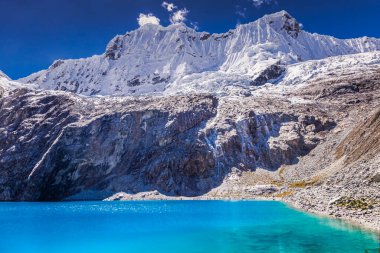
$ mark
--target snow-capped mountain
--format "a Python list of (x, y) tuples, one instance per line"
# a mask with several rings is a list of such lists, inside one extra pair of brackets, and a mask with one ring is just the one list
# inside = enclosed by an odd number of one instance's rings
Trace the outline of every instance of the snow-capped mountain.
[[(244, 199), (281, 198), (295, 206), (309, 211), (341, 217), (374, 228), (380, 228), (380, 205), (375, 205), (374, 199), (379, 201), (380, 155), (380, 39), (364, 38), (344, 40), (302, 31), (299, 23), (285, 11), (262, 17), (254, 23), (242, 25), (224, 34), (211, 34), (196, 31), (181, 24), (169, 26), (146, 25), (132, 32), (115, 37), (109, 44), (104, 54), (77, 60), (58, 60), (49, 68), (15, 82), (0, 71), (0, 201), (116, 200), (196, 197), (207, 199), (240, 198)], [(358, 216), (357, 210), (348, 211), (346, 204), (357, 200), (370, 208)], [(132, 94), (147, 94), (143, 96), (124, 96)]]
[(11, 79), (5, 74), (5, 73), (0, 70), (0, 78), (5, 78), (9, 80)]
[(265, 16), (252, 23), (240, 25), (235, 29), (222, 34), (211, 34), (204, 32), (198, 32), (182, 24), (177, 24), (166, 27), (148, 24), (134, 31), (116, 37), (110, 41), (104, 54), (76, 60), (57, 60), (46, 70), (41, 71), (19, 80), (23, 83), (37, 83), (41, 89), (66, 90), (87, 95), (124, 95), (169, 92), (179, 92), (188, 90), (220, 92), (231, 86), (257, 86), (280, 77), (285, 70), (284, 66), (307, 60), (322, 59), (327, 57), (380, 50), (380, 39), (365, 37), (361, 38), (344, 40), (325, 35), (313, 34), (303, 31), (300, 24), (286, 12), (284, 11)]
[(19, 82), (13, 81), (3, 72), (0, 69), (0, 97), (15, 89), (26, 88), (31, 88), (35, 89), (39, 87), (38, 86), (34, 84), (24, 84)]

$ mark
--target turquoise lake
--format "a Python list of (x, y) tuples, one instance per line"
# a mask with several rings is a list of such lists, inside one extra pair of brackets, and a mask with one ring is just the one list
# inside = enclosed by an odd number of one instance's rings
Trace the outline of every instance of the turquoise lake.
[(356, 253), (371, 249), (377, 248), (379, 243), (377, 235), (366, 231), (360, 230), (340, 221), (318, 217), (295, 210), (280, 202), (270, 201), (141, 201), (136, 202), (69, 202), (47, 203), (0, 203), (0, 253), (7, 253), (138, 253), (189, 253), (216, 253), (275, 252), (290, 253), (307, 252)]

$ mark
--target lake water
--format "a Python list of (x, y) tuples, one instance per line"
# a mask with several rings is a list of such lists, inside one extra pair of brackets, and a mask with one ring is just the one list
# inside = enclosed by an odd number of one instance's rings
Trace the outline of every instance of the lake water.
[(147, 252), (154, 253), (216, 253), (275, 252), (290, 253), (307, 252), (358, 253), (378, 247), (378, 237), (374, 234), (357, 229), (339, 221), (313, 216), (290, 208), (281, 202), (267, 201), (148, 201), (144, 202), (81, 202), (47, 203), (0, 203), (0, 253), (143, 253)]

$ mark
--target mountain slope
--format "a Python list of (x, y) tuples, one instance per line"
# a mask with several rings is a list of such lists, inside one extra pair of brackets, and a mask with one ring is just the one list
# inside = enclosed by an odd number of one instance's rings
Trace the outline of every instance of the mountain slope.
[[(264, 17), (254, 22), (239, 26), (235, 29), (223, 34), (211, 34), (203, 32), (197, 32), (183, 24), (177, 24), (166, 27), (155, 25), (146, 25), (134, 31), (121, 35), (116, 36), (108, 45), (105, 54), (77, 60), (57, 60), (49, 69), (41, 71), (19, 80), (24, 83), (37, 83), (40, 88), (47, 89), (64, 90), (87, 95), (120, 95), (162, 93), (170, 88), (171, 92), (179, 92), (187, 90), (176, 86), (187, 79), (194, 79), (198, 81), (196, 91), (209, 91), (218, 93), (223, 87), (237, 84), (247, 86), (261, 85), (272, 79), (276, 79), (282, 74), (284, 65), (314, 59), (321, 59), (332, 56), (350, 54), (380, 50), (380, 40), (366, 37), (355, 39), (342, 40), (327, 36), (309, 33), (301, 30), (299, 23), (286, 12), (282, 11)], [(214, 80), (213, 87), (209, 88), (210, 80)]]
[[(0, 200), (13, 200), (103, 199), (119, 192), (135, 197), (136, 193), (157, 191), (166, 196), (197, 196), (201, 195), (217, 197), (233, 196), (254, 198), (266, 191), (246, 190), (262, 185), (270, 185), (270, 195), (287, 192), (286, 183), (301, 180), (307, 180), (335, 163), (334, 151), (344, 133), (350, 131), (368, 112), (380, 107), (380, 66), (377, 59), (379, 52), (332, 57), (289, 65), (277, 84), (258, 87), (250, 97), (245, 94), (218, 96), (196, 92), (184, 95), (99, 97), (80, 96), (71, 92), (33, 89), (27, 85), (21, 85), (4, 78), (0, 79), (0, 85), (5, 91), (0, 98)], [(358, 141), (347, 141), (343, 148), (347, 154), (356, 153), (355, 149), (347, 149), (346, 145), (357, 145)], [(237, 180), (231, 187), (230, 182), (237, 174)], [(372, 142), (359, 150), (373, 146)], [(362, 136), (361, 131), (354, 136)], [(376, 148), (373, 153), (377, 157)]]
[[(335, 158), (331, 164), (325, 168), (321, 166), (317, 166), (313, 178), (314, 186), (301, 189), (292, 196), (288, 197), (288, 201), (300, 208), (320, 214), (329, 215), (349, 220), (375, 230), (380, 231), (380, 194), (379, 190), (380, 184), (380, 109), (380, 104), (378, 103), (373, 111), (366, 109), (361, 112), (363, 118), (359, 116), (360, 120), (351, 126), (347, 126), (346, 130), (348, 130), (336, 147), (325, 152), (331, 151)], [(337, 137), (335, 141), (340, 140)]]
[(11, 79), (5, 74), (5, 73), (0, 70), (0, 78), (5, 78), (9, 80)]
[(11, 80), (6, 74), (1, 71), (0, 72), (0, 97), (3, 96), (7, 96), (9, 92), (16, 89), (25, 88), (29, 88), (33, 89), (38, 87), (37, 86), (33, 84), (27, 84), (29, 85), (24, 84), (14, 81)]

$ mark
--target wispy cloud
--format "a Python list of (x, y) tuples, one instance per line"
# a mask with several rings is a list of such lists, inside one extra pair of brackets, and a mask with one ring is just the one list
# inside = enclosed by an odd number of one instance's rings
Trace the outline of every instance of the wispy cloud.
[(276, 2), (276, 0), (252, 0), (253, 4), (255, 7), (259, 7), (265, 4), (277, 3)]
[(194, 30), (199, 30), (199, 26), (198, 22), (190, 22), (190, 24)]
[(147, 14), (140, 13), (138, 18), (137, 19), (138, 23), (140, 27), (145, 25), (148, 24), (152, 24), (159, 25), (160, 23), (160, 19), (156, 17), (151, 13)]
[(247, 7), (246, 9), (244, 6), (244, 8), (239, 5), (238, 5), (236, 6), (235, 7), (235, 14), (236, 14), (242, 18), (246, 18)]
[(163, 6), (166, 10), (167, 8), (167, 11), (172, 12), (176, 9), (177, 9), (177, 5), (176, 7), (173, 3), (169, 3), (165, 1), (162, 3), (162, 8)]
[(172, 24), (185, 22), (187, 18), (185, 17), (188, 15), (189, 11), (187, 8), (185, 8), (177, 10), (178, 8), (174, 3), (170, 3), (165, 1), (162, 3), (162, 7), (164, 7), (167, 11), (171, 13), (170, 17), (170, 21)]
[(180, 10), (179, 10), (173, 13), (173, 14), (170, 18), (170, 22), (173, 24), (178, 23), (182, 23), (182, 22), (186, 21), (186, 16), (188, 15), (189, 11), (185, 8)]

